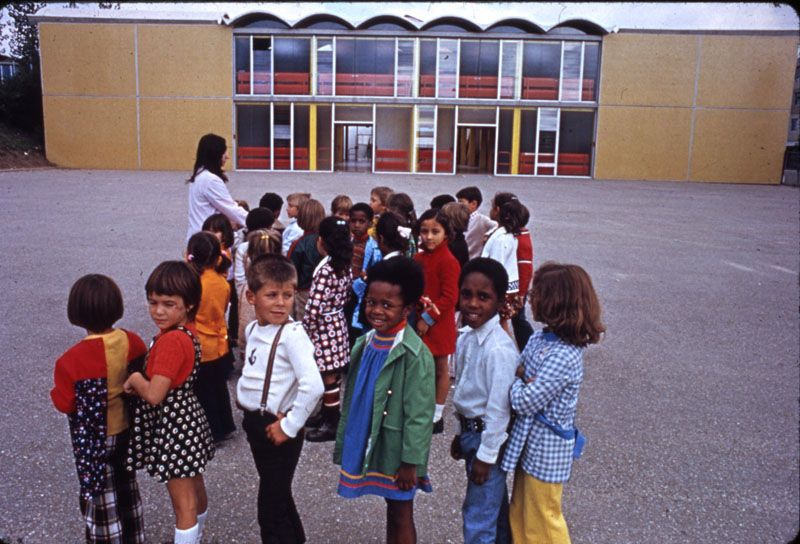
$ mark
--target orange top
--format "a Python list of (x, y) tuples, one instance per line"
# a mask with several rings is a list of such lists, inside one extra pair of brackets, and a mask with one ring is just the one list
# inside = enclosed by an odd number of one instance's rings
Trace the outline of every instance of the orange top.
[(230, 287), (225, 277), (210, 268), (206, 268), (200, 276), (202, 291), (201, 301), (195, 319), (195, 324), (202, 351), (201, 362), (207, 362), (215, 360), (226, 354), (229, 350), (225, 313), (230, 297)]

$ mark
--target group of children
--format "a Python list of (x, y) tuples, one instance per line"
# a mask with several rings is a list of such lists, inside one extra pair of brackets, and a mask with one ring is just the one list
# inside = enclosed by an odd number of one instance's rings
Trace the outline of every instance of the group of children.
[[(591, 279), (581, 267), (547, 262), (534, 273), (528, 210), (514, 194), (501, 192), (493, 197), (488, 218), (479, 212), (483, 196), (476, 186), (433, 198), (429, 209), (417, 217), (411, 197), (377, 186), (366, 203), (337, 195), (327, 216), (323, 205), (305, 192), (286, 197), (288, 224), (279, 221), (284, 199), (267, 192), (236, 233), (228, 216), (212, 213), (188, 240), (183, 260), (158, 264), (145, 283), (146, 304), (158, 332), (148, 349), (135, 333), (113, 327), (123, 314), (122, 295), (112, 279), (92, 273), (75, 282), (68, 297), (68, 321), (86, 330), (87, 336), (56, 361), (52, 399), (57, 409), (69, 415), (87, 542), (144, 542), (144, 525), (134, 470), (143, 469), (167, 487), (175, 514), (175, 543), (200, 542), (209, 510), (203, 474), (218, 445), (235, 430), (227, 383), (236, 362), (242, 366), (235, 398), (259, 478), (258, 519), (263, 542), (305, 542), (305, 532), (290, 489), (304, 441), (334, 441), (333, 460), (340, 467), (337, 493), (345, 499), (377, 494), (387, 503), (386, 542), (416, 542), (412, 500), (416, 492), (433, 490), (427, 464), (433, 434), (442, 433), (444, 407), (454, 370), (455, 386), (452, 400), (459, 430), (450, 447), (452, 458), (466, 460), (467, 488), (462, 508), (464, 542), (570, 542), (561, 507), (561, 492), (583, 440), (574, 425), (584, 347), (599, 341), (605, 329)], [(534, 333), (523, 312), (528, 298), (534, 319), (546, 327)], [(514, 471), (514, 485), (509, 504), (506, 479)]]

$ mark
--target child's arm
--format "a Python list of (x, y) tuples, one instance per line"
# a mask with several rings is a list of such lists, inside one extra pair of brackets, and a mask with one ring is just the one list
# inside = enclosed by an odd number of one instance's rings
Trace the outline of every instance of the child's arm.
[[(438, 280), (441, 287), (439, 297), (430, 299), (432, 305), (436, 307), (440, 313), (445, 311), (450, 308), (455, 308), (458, 295), (458, 279), (460, 271), (460, 265), (455, 259), (445, 261), (437, 267)], [(420, 315), (421, 319), (418, 323), (418, 328), (421, 334), (425, 334), (430, 326), (431, 327), (437, 322), (438, 316), (433, 316), (428, 312), (424, 312)]]
[(547, 355), (541, 367), (535, 376), (530, 377), (527, 381), (517, 376), (511, 387), (510, 400), (512, 409), (520, 415), (534, 415), (542, 410), (568, 386), (572, 380), (570, 369), (576, 363), (575, 358), (581, 355), (567, 352), (554, 351)]
[(246, 255), (248, 244), (247, 242), (242, 242), (236, 249), (234, 253), (234, 280), (237, 290), (241, 290), (242, 286), (246, 285), (245, 264)]
[(56, 363), (54, 373), (54, 386), (50, 393), (51, 398), (54, 405), (57, 410), (66, 414), (72, 414), (75, 410), (75, 404), (74, 379), (68, 369), (68, 364), (64, 357), (60, 357)]
[(171, 386), (172, 380), (166, 376), (156, 375), (149, 381), (141, 372), (135, 372), (123, 383), (123, 389), (127, 394), (135, 393), (152, 405), (156, 405), (162, 402), (166, 396)]
[(322, 319), (321, 313), (321, 309), (326, 300), (325, 293), (331, 277), (330, 270), (327, 266), (323, 266), (313, 278), (311, 282), (309, 294), (306, 304), (302, 322), (304, 327), (308, 331), (319, 329), (319, 323)]

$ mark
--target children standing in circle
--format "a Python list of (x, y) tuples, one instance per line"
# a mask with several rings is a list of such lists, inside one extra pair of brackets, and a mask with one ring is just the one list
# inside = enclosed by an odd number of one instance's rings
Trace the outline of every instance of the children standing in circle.
[(201, 300), (194, 320), (198, 338), (201, 346), (201, 363), (197, 373), (197, 379), (195, 387), (196, 395), (206, 414), (214, 441), (219, 442), (228, 438), (235, 428), (227, 383), (227, 378), (233, 368), (233, 359), (227, 339), (227, 330), (225, 314), (230, 295), (230, 288), (224, 277), (214, 269), (220, 258), (220, 244), (213, 234), (206, 232), (199, 232), (191, 237), (187, 246), (186, 257), (188, 263), (199, 276), (202, 289)]
[(424, 275), (418, 264), (404, 257), (382, 260), (370, 269), (365, 303), (367, 319), (374, 330), (360, 337), (353, 349), (344, 402), (334, 450), (334, 463), (341, 465), (338, 494), (346, 498), (355, 498), (364, 495), (376, 495), (384, 498), (387, 505), (387, 542), (402, 544), (417, 542), (413, 517), (413, 499), (417, 489), (431, 491), (427, 470), (435, 398), (433, 364), (430, 352), (406, 321), (422, 293)]
[(510, 542), (506, 472), (499, 467), (499, 453), (506, 438), (511, 412), (508, 396), (510, 386), (514, 379), (519, 354), (513, 341), (500, 325), (499, 310), (503, 303), (509, 277), (501, 264), (491, 259), (477, 258), (468, 262), (462, 270), (459, 283), (459, 305), (462, 321), (468, 328), (458, 337), (455, 357), (457, 374), (453, 402), (460, 429), (451, 446), (451, 455), (456, 459), (465, 459), (468, 484), (462, 508), (464, 543), (468, 544), (490, 542), (501, 544)]
[(323, 393), (323, 384), (313, 356), (314, 347), (301, 324), (291, 319), (297, 275), (294, 268), (285, 256), (271, 253), (255, 258), (248, 268), (246, 297), (254, 307), (257, 320), (246, 326), (246, 362), (237, 386), (238, 405), (244, 410), (243, 425), (259, 476), (258, 517), (262, 542), (305, 543), (305, 534), (291, 491), (293, 477), (303, 444), (303, 425)]
[(200, 303), (201, 285), (197, 274), (183, 261), (167, 261), (158, 265), (150, 275), (145, 286), (150, 316), (160, 330), (150, 347), (143, 370), (132, 373), (123, 386), (124, 392), (137, 395), (131, 416), (133, 427), (127, 462), (129, 470), (145, 468), (158, 482), (165, 482), (172, 502), (176, 520), (174, 540), (176, 544), (200, 542), (208, 511), (207, 497), (202, 472), (215, 453), (213, 441), (206, 417), (193, 389), (200, 363), (201, 350), (192, 321)]
[(350, 352), (347, 324), (344, 313), (344, 307), (349, 297), (352, 284), (351, 264), (353, 248), (347, 222), (335, 216), (330, 216), (323, 219), (319, 226), (319, 235), (317, 239), (317, 250), (324, 256), (314, 271), (311, 287), (302, 322), (315, 348), (314, 354), (325, 388), (320, 426), (310, 431), (306, 438), (310, 442), (334, 441), (340, 414), (340, 388), (341, 374), (348, 364)]
[(434, 433), (442, 433), (444, 424), (442, 416), (450, 384), (448, 358), (455, 350), (456, 335), (455, 318), (455, 308), (458, 294), (458, 278), (461, 268), (446, 245), (451, 233), (448, 219), (439, 209), (429, 209), (420, 216), (418, 226), (421, 250), (414, 259), (421, 264), (425, 275), (425, 303), (416, 325), (417, 331), (434, 356), (436, 369), (436, 406), (434, 416)]
[(514, 542), (539, 542), (570, 543), (568, 529), (561, 510), (562, 484), (570, 478), (575, 439), (565, 437), (574, 433), (574, 423), (580, 386), (583, 379), (583, 352), (586, 346), (598, 342), (605, 330), (601, 317), (601, 308), (590, 278), (582, 268), (576, 265), (548, 262), (535, 271), (530, 295), (532, 312), (535, 320), (545, 324), (544, 330), (535, 332), (521, 355), (521, 362), (510, 391), (510, 401), (516, 416), (502, 463), (504, 471), (515, 471), (510, 510), (510, 523)]
[(81, 277), (73, 284), (68, 297), (67, 314), (70, 323), (85, 329), (87, 336), (63, 354), (56, 362), (53, 388), (50, 395), (56, 409), (68, 415), (70, 431), (80, 487), (79, 502), (85, 525), (86, 542), (92, 543), (112, 540), (133, 543), (144, 543), (143, 511), (135, 474), (126, 470), (125, 463), (130, 435), (127, 408), (122, 395), (129, 363), (143, 357), (146, 351), (145, 345), (136, 334), (112, 326), (123, 316), (123, 302), (120, 290), (112, 279), (97, 273)]

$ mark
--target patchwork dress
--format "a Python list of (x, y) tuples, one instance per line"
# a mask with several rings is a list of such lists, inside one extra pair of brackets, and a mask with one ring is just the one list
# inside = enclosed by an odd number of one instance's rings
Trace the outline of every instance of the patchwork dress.
[(214, 457), (215, 449), (206, 416), (193, 390), (201, 357), (201, 350), (199, 342), (189, 329), (181, 326), (176, 329), (186, 334), (192, 339), (195, 354), (193, 369), (182, 385), (170, 390), (161, 404), (153, 406), (140, 397), (135, 397), (131, 409), (132, 436), (127, 458), (129, 470), (144, 469), (160, 483), (177, 478), (193, 477), (204, 472), (206, 463)]
[(304, 327), (315, 348), (315, 360), (320, 372), (342, 371), (347, 365), (350, 357), (350, 348), (347, 323), (345, 317), (344, 308), (350, 294), (352, 279), (350, 268), (342, 277), (337, 276), (327, 256), (319, 264), (314, 272), (311, 288), (302, 321)]

